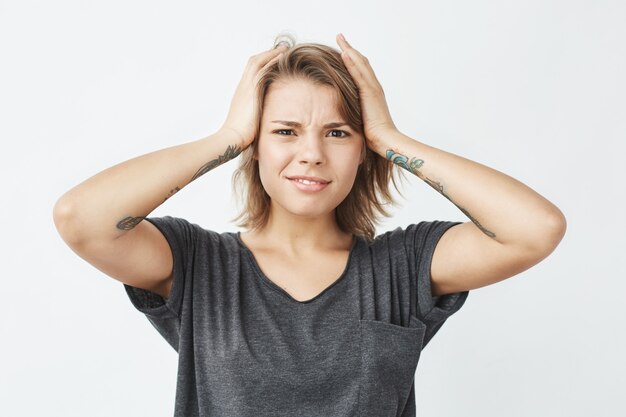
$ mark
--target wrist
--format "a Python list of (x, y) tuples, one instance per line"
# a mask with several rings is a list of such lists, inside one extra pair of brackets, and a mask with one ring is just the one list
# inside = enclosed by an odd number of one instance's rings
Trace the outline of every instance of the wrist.
[(387, 159), (387, 154), (388, 150), (396, 148), (400, 146), (400, 148), (404, 142), (405, 144), (408, 139), (411, 139), (397, 130), (391, 130), (377, 136), (375, 140), (370, 140), (371, 144), (370, 147), (378, 154), (383, 157)]
[(236, 147), (239, 151), (243, 151), (248, 145), (241, 134), (233, 128), (227, 127), (221, 127), (213, 136), (219, 137), (221, 141), (228, 145)]

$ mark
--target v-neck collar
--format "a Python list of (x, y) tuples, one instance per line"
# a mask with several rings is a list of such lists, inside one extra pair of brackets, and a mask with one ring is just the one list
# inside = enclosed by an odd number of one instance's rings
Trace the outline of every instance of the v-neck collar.
[(239, 231), (235, 233), (230, 232), (235, 236), (237, 241), (248, 256), (249, 261), (260, 280), (293, 302), (303, 305), (311, 303), (319, 299), (326, 294), (345, 278), (349, 269), (354, 253), (356, 249), (359, 237), (354, 234), (348, 258), (342, 273), (337, 279), (318, 294), (309, 300), (301, 301), (295, 299), (286, 291), (266, 276), (264, 272), (261, 269), (252, 250), (244, 243), (240, 236), (241, 232)]

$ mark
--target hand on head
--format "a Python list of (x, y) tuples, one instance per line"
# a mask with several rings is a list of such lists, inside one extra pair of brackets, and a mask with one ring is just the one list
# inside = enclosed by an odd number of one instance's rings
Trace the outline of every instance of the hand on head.
[(230, 130), (235, 132), (240, 136), (242, 150), (248, 147), (254, 139), (254, 135), (256, 127), (256, 122), (259, 110), (257, 104), (257, 100), (255, 88), (260, 74), (269, 66), (276, 62), (288, 47), (282, 43), (276, 47), (250, 57), (245, 68), (244, 72), (233, 97), (226, 120), (220, 129), (225, 130)]
[(357, 84), (359, 91), (359, 96), (365, 137), (369, 147), (373, 147), (373, 145), (392, 133), (397, 132), (397, 129), (391, 117), (385, 97), (383, 89), (376, 76), (367, 58), (349, 44), (345, 39), (341, 33), (337, 37), (337, 41), (342, 51), (341, 55), (346, 67)]

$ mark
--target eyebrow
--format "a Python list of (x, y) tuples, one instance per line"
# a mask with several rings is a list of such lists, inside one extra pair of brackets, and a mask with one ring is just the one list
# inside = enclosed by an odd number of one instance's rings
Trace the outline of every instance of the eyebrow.
[[(273, 123), (277, 123), (293, 127), (302, 127), (302, 124), (298, 122), (294, 121), (274, 120)], [(347, 126), (349, 125), (345, 122), (333, 122), (326, 124), (322, 127), (327, 128), (334, 128), (343, 126)]]

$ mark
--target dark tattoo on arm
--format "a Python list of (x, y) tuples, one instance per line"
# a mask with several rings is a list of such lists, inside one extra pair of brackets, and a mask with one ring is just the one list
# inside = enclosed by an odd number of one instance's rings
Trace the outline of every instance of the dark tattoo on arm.
[(193, 176), (190, 181), (191, 182), (218, 166), (225, 162), (238, 156), (242, 151), (240, 147), (234, 146), (229, 145), (226, 150), (224, 154), (219, 156), (218, 158), (210, 161), (201, 167)]
[[(229, 145), (224, 154), (215, 159), (210, 161), (201, 167), (193, 176), (189, 182), (191, 182), (218, 166), (229, 160), (236, 158), (243, 150), (239, 147)], [(116, 227), (120, 230), (131, 230), (146, 217), (134, 217), (128, 216), (117, 223)], [(163, 200), (162, 204), (173, 195), (182, 189), (176, 185)]]
[[(123, 219), (117, 223), (116, 227), (120, 230), (130, 230), (142, 221), (146, 217), (132, 217), (130, 216)], [(162, 204), (174, 194), (181, 189), (177, 186), (171, 190), (168, 196), (163, 200)]]
[(117, 223), (117, 229), (122, 230), (130, 230), (133, 228), (142, 221), (145, 217), (131, 217), (129, 216)]
[(465, 209), (461, 207), (457, 204), (445, 193), (443, 185), (441, 183), (426, 177), (419, 169), (423, 166), (424, 162), (423, 159), (413, 158), (409, 161), (407, 156), (397, 153), (392, 149), (387, 149), (386, 153), (387, 159), (391, 160), (392, 162), (417, 176), (424, 181), (430, 186), (445, 197), (464, 213), (482, 232), (491, 238), (495, 238), (496, 234), (488, 230)]
[(171, 189), (168, 196), (164, 198), (163, 202), (160, 204), (162, 204), (167, 200), (173, 195), (179, 191), (180, 191), (180, 189), (177, 185), (174, 189)]

